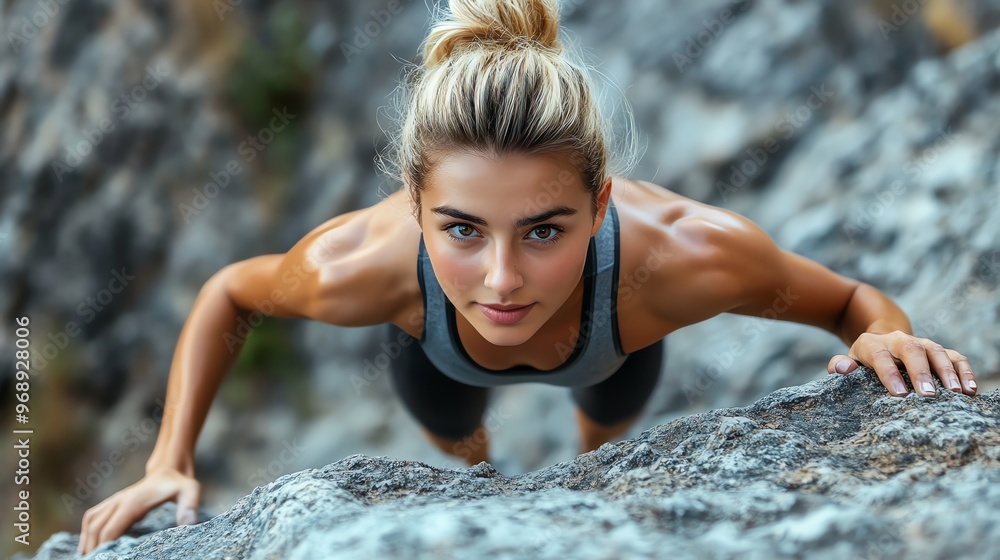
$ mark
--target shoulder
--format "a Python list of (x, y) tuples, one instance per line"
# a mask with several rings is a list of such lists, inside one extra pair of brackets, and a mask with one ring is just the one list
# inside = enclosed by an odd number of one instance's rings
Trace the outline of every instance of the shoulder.
[(340, 215), (321, 224), (300, 239), (274, 266), (272, 283), (301, 310), (300, 316), (342, 326), (359, 326), (374, 325), (391, 321), (419, 295), (416, 267), (420, 230), (409, 209), (405, 196), (398, 191), (370, 207)]
[[(780, 252), (766, 232), (749, 219), (734, 212), (690, 199), (652, 183), (634, 180), (627, 182), (632, 186), (616, 204), (619, 208), (623, 242), (622, 261), (622, 277), (632, 280), (630, 287), (640, 296), (645, 308), (661, 319), (679, 327), (701, 321), (738, 306), (747, 295), (772, 284), (775, 271), (781, 264)], [(621, 284), (628, 291), (629, 285)]]
[[(650, 246), (662, 247), (671, 254), (673, 263), (688, 265), (699, 265), (700, 270), (709, 266), (726, 264), (731, 253), (745, 249), (745, 244), (753, 244), (767, 235), (750, 220), (731, 211), (695, 201), (647, 181), (621, 180), (623, 186), (615, 200), (619, 215), (622, 239), (627, 239), (629, 250), (643, 249), (650, 253)], [(669, 267), (659, 267), (666, 273), (675, 271)]]

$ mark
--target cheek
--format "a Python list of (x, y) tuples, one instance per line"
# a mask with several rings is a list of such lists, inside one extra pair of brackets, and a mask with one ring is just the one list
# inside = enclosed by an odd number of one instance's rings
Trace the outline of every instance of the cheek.
[(440, 256), (432, 262), (439, 283), (446, 294), (454, 294), (465, 293), (477, 286), (477, 263), (445, 254)]
[(534, 292), (541, 294), (563, 294), (571, 291), (578, 283), (585, 264), (586, 248), (582, 254), (574, 251), (569, 251), (561, 255), (550, 255), (532, 265), (533, 273), (528, 280), (532, 286)]

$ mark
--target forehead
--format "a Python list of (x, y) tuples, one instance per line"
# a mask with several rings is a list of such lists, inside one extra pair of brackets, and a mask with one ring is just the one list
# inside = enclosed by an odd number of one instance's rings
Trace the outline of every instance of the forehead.
[(544, 189), (574, 191), (573, 186), (582, 191), (583, 183), (580, 171), (570, 156), (560, 153), (532, 154), (515, 153), (500, 155), (465, 152), (456, 152), (442, 157), (433, 167), (427, 178), (427, 187), (441, 189), (446, 191), (475, 189), (503, 193), (511, 193)]

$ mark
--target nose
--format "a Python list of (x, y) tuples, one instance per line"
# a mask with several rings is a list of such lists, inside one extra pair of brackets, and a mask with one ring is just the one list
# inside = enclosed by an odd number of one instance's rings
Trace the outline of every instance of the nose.
[(506, 299), (509, 294), (523, 285), (523, 278), (516, 268), (516, 263), (512, 251), (497, 244), (495, 250), (491, 253), (492, 261), (489, 265), (487, 274), (484, 282), (485, 286), (489, 288), (501, 299)]

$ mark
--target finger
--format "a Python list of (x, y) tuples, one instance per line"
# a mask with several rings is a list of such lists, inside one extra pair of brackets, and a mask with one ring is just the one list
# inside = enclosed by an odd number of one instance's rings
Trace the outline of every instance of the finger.
[(87, 542), (87, 534), (90, 529), (90, 521), (98, 510), (96, 509), (104, 505), (103, 503), (95, 506), (83, 512), (83, 520), (80, 521), (80, 539), (76, 544), (76, 550), (82, 557), (85, 553)]
[(873, 368), (885, 387), (895, 396), (905, 396), (908, 392), (899, 369), (897, 367), (893, 356), (889, 349), (884, 347), (877, 348), (871, 352), (871, 361)]
[(82, 555), (89, 551), (87, 544), (88, 537), (92, 531), (95, 516), (100, 514), (111, 504), (107, 500), (87, 510), (84, 514), (81, 526), (81, 530), (78, 545), (78, 551)]
[(968, 395), (975, 395), (978, 389), (973, 371), (967, 357), (953, 350), (947, 350), (947, 354), (957, 370), (962, 383), (964, 393)]
[(177, 498), (177, 525), (193, 524), (197, 524), (197, 512), (199, 504), (200, 494), (200, 485), (193, 481), (183, 484), (180, 492)]
[(853, 359), (845, 355), (836, 355), (828, 362), (828, 372), (832, 374), (837, 373), (845, 374), (855, 370), (858, 367), (858, 363)]
[(103, 502), (87, 510), (84, 514), (81, 523), (81, 529), (78, 544), (78, 551), (81, 555), (85, 553), (85, 547), (87, 536), (89, 532), (93, 517), (99, 512), (103, 510), (103, 507), (109, 502)]
[(84, 543), (83, 554), (88, 554), (100, 544), (99, 537), (106, 520), (113, 514), (118, 507), (118, 502), (116, 501), (94, 515), (88, 527), (87, 537)]
[(934, 370), (944, 387), (951, 391), (962, 392), (962, 387), (954, 365), (948, 354), (943, 346), (928, 339), (920, 339), (920, 342), (923, 344), (930, 362)]
[[(109, 529), (109, 525), (115, 517), (123, 514), (135, 516), (138, 512), (138, 518), (143, 517), (149, 508), (137, 512), (137, 504), (132, 500), (136, 492), (127, 492), (123, 490), (116, 493), (102, 503), (103, 509), (95, 512), (89, 524), (86, 540), (81, 539), (84, 545), (83, 555), (91, 552), (103, 543), (114, 540), (125, 532), (114, 533), (114, 528)], [(166, 500), (159, 500), (158, 504)]]
[(123, 535), (127, 529), (137, 521), (144, 517), (147, 511), (134, 505), (117, 508), (113, 515), (106, 521), (104, 527), (100, 533), (98, 544), (115, 540)]
[(906, 337), (903, 341), (896, 344), (894, 349), (897, 356), (904, 362), (906, 370), (915, 389), (918, 394), (925, 397), (933, 397), (937, 395), (936, 385), (932, 376), (927, 356), (927, 350), (920, 341), (912, 337)]

